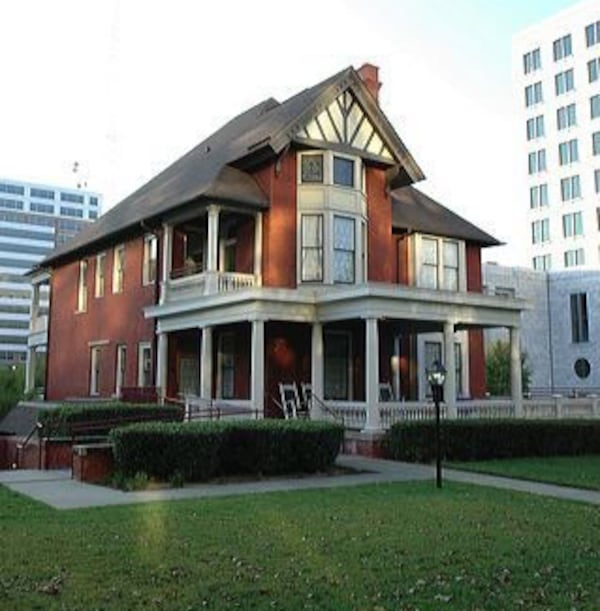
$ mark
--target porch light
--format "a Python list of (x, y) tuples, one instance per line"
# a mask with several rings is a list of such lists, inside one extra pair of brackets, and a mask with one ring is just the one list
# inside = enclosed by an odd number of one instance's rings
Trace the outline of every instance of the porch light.
[(427, 369), (427, 379), (431, 387), (435, 406), (436, 424), (435, 428), (436, 448), (436, 485), (438, 489), (442, 487), (441, 461), (440, 438), (440, 403), (443, 399), (443, 387), (446, 376), (446, 368), (437, 360), (432, 363), (431, 369)]

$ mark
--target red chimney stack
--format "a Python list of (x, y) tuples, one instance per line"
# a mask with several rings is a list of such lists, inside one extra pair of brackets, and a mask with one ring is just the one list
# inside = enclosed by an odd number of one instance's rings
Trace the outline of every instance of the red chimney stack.
[(357, 71), (358, 74), (377, 103), (378, 103), (379, 90), (380, 90), (382, 83), (380, 82), (378, 77), (379, 67), (369, 63), (364, 63)]

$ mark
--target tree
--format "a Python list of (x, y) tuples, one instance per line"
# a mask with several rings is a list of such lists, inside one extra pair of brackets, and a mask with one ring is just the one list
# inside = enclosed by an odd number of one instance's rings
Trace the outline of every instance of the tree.
[[(492, 343), (489, 347), (486, 354), (486, 383), (489, 394), (493, 396), (505, 396), (511, 394), (510, 357), (510, 342), (499, 340)], [(521, 351), (521, 364), (522, 384), (523, 392), (527, 392), (529, 388), (531, 377), (531, 371), (527, 362), (527, 354)]]
[(10, 366), (0, 367), (0, 419), (9, 411), (16, 406), (19, 401), (23, 399), (24, 395), (25, 370), (23, 365), (14, 365)]

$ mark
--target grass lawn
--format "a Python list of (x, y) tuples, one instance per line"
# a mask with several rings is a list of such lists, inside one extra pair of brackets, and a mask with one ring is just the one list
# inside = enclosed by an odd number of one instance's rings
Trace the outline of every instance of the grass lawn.
[(518, 607), (529, 609), (598, 609), (600, 605), (600, 512), (596, 506), (450, 483), (441, 491), (423, 482), (353, 487), (323, 491), (307, 491), (57, 512), (0, 487), (0, 609), (231, 609), (429, 609), (502, 609)]
[(448, 467), (504, 476), (596, 490), (600, 490), (600, 455), (586, 455), (588, 456), (544, 457), (505, 459), (455, 463), (449, 463)]

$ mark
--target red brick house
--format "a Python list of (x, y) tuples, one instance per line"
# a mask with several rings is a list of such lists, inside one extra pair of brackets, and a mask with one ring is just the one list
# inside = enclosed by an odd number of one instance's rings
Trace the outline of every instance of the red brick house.
[[(281, 103), (269, 98), (239, 115), (108, 212), (93, 225), (50, 255), (38, 270), (51, 282), (46, 397), (49, 401), (77, 396), (114, 396), (125, 386), (157, 386), (162, 396), (175, 397), (187, 393), (260, 409), (267, 415), (276, 415), (279, 382), (311, 383), (313, 394), (334, 407), (352, 406), (362, 411), (365, 430), (380, 429), (380, 383), (392, 388), (392, 400), (419, 400), (427, 394), (423, 371), (434, 358), (442, 358), (448, 371), (445, 394), (450, 409), (458, 398), (481, 398), (485, 392), (482, 329), (487, 326), (510, 327), (514, 350), (518, 350), (520, 302), (482, 294), (480, 249), (499, 242), (412, 186), (425, 176), (378, 105), (378, 69), (368, 64), (358, 69), (347, 69)], [(515, 377), (514, 396), (520, 396), (519, 380)]]

